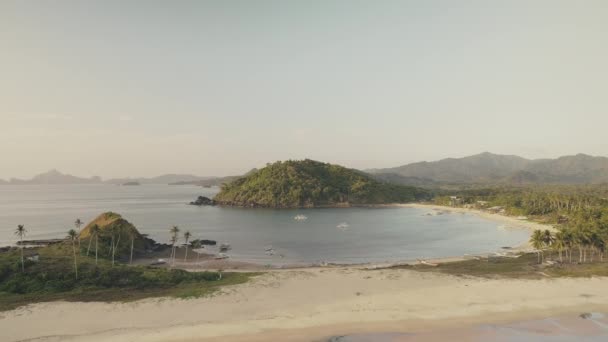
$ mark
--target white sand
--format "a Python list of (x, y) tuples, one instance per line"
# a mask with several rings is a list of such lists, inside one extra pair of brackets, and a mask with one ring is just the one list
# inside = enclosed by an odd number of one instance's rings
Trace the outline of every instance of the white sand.
[(87, 303), (43, 303), (0, 314), (0, 332), (2, 341), (13, 341), (45, 337), (45, 341), (65, 340), (86, 341), (196, 341), (204, 340), (241, 341), (270, 341), (279, 336), (288, 336), (290, 341), (312, 341), (334, 334), (376, 331), (411, 331), (475, 323), (515, 319), (538, 318), (567, 312), (598, 311), (608, 312), (608, 278), (532, 280), (487, 280), (475, 278), (463, 278), (398, 269), (367, 271), (353, 267), (343, 268), (291, 270), (269, 272), (249, 283), (227, 288), (224, 293), (213, 297), (187, 300), (165, 299), (152, 299), (125, 304)]
[(410, 203), (408, 204), (392, 204), (389, 206), (405, 207), (420, 208), (425, 209), (446, 211), (456, 213), (470, 213), (484, 218), (490, 220), (503, 223), (514, 228), (523, 228), (533, 230), (539, 229), (543, 230), (547, 229), (551, 231), (555, 231), (555, 229), (552, 225), (535, 222), (533, 221), (516, 219), (516, 217), (503, 215), (475, 209), (464, 208), (444, 206), (430, 204)]

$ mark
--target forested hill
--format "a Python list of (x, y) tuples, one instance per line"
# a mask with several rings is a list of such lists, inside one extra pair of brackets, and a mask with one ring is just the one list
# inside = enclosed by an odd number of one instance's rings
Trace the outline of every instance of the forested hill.
[(248, 207), (288, 208), (329, 206), (342, 206), (368, 204), (402, 203), (430, 198), (428, 191), (413, 187), (396, 185), (380, 182), (375, 180), (363, 172), (339, 166), (311, 160), (296, 161), (276, 162), (228, 184), (224, 184), (221, 191), (214, 198), (219, 204)]

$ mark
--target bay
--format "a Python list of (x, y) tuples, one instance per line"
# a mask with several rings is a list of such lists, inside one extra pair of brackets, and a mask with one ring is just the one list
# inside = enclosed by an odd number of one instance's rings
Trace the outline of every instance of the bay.
[[(209, 239), (231, 244), (232, 250), (228, 253), (232, 259), (273, 265), (324, 262), (349, 263), (388, 262), (483, 253), (497, 251), (503, 246), (516, 246), (528, 240), (529, 231), (522, 229), (501, 229), (501, 224), (470, 214), (454, 213), (430, 216), (427, 209), (413, 208), (334, 208), (287, 210), (199, 207), (186, 205), (200, 195), (212, 197), (219, 189), (190, 186), (148, 185), (134, 186), (94, 185), (30, 185), (16, 186), (0, 186), (0, 245), (13, 244), (16, 240), (13, 231), (18, 224), (24, 224), (28, 231), (27, 239), (57, 238), (64, 237), (78, 217), (87, 223), (103, 212), (114, 211), (133, 223), (141, 232), (160, 242), (168, 242), (170, 226), (177, 225), (183, 232), (189, 230), (194, 238)], [(265, 249), (271, 246), (276, 251), (274, 255), (267, 255)], [(306, 220), (294, 220), (297, 215), (307, 216)]]

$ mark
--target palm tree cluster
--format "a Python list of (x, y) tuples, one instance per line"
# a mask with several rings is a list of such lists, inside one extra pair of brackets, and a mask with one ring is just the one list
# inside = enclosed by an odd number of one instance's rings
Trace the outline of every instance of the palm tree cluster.
[(531, 245), (537, 251), (540, 263), (544, 262), (544, 251), (554, 251), (558, 252), (560, 262), (573, 262), (573, 253), (576, 249), (578, 253), (578, 263), (592, 262), (595, 260), (602, 261), (605, 253), (608, 240), (608, 230), (597, 230), (586, 227), (577, 227), (573, 228), (567, 227), (553, 233), (548, 230), (543, 231), (539, 230), (535, 230), (532, 235), (530, 241)]
[[(178, 247), (179, 235), (180, 230), (178, 226), (173, 226), (169, 231), (171, 236), (170, 241), (172, 246), (170, 260), (171, 258), (171, 265), (173, 266), (175, 262)], [(185, 231), (183, 235), (185, 247), (185, 251), (184, 262), (187, 262), (189, 242), (192, 235), (189, 231)]]

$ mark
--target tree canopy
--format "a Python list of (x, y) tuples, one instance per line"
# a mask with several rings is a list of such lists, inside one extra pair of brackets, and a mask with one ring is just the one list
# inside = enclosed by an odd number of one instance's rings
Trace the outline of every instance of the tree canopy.
[(336, 165), (316, 161), (308, 160), (276, 162), (228, 184), (224, 184), (221, 190), (214, 199), (220, 204), (237, 206), (250, 207), (289, 208), (307, 207), (340, 206), (364, 204), (380, 204), (401, 202), (408, 202), (430, 198), (429, 191), (413, 187), (383, 183), (375, 180), (363, 172)]

